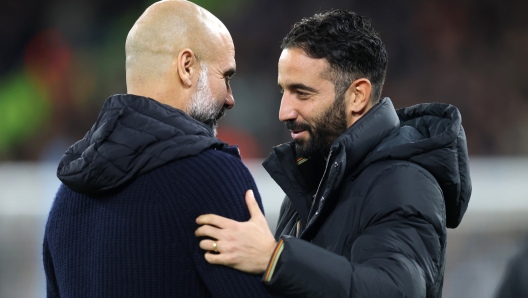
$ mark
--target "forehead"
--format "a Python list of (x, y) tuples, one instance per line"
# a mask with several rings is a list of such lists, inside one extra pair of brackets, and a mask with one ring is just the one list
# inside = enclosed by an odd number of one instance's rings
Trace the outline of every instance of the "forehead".
[(288, 48), (283, 50), (279, 59), (278, 67), (279, 73), (279, 84), (283, 83), (288, 84), (294, 81), (305, 82), (305, 81), (314, 83), (317, 81), (327, 80), (322, 75), (324, 72), (328, 71), (330, 66), (327, 60), (323, 58), (318, 59), (307, 56), (303, 50), (298, 48)]
[(211, 50), (212, 52), (209, 54), (211, 63), (217, 66), (222, 69), (229, 68), (235, 68), (236, 64), (235, 57), (235, 50), (233, 42), (229, 34), (222, 34), (217, 40)]

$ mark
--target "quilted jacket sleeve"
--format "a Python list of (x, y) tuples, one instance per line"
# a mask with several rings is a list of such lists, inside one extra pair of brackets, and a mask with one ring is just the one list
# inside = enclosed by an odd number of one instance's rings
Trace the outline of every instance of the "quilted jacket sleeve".
[(364, 200), (360, 222), (360, 233), (353, 243), (350, 253), (350, 261), (344, 257), (333, 253), (301, 239), (286, 237), (282, 238), (270, 263), (270, 267), (265, 277), (266, 284), (275, 291), (286, 297), (423, 297), (439, 291), (434, 286), (443, 274), (445, 235), (445, 209), (441, 191), (431, 175), (416, 166), (394, 166), (380, 173), (371, 186)]

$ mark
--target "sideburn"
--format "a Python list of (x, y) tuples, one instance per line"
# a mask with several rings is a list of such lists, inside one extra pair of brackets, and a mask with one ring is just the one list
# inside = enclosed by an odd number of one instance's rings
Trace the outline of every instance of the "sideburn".
[(330, 147), (337, 138), (346, 131), (347, 127), (346, 116), (346, 111), (344, 99), (344, 92), (334, 99), (335, 100), (332, 106), (320, 116), (316, 118), (314, 127), (313, 128), (313, 145), (315, 146), (315, 150), (326, 156), (329, 154)]

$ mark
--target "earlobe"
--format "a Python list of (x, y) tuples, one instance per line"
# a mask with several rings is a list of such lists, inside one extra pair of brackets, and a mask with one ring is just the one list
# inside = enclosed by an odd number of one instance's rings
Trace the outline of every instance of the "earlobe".
[(181, 51), (180, 52), (177, 57), (177, 63), (178, 75), (181, 81), (184, 88), (190, 88), (193, 84), (193, 77), (196, 72), (195, 68), (197, 63), (196, 57), (190, 49), (186, 48)]

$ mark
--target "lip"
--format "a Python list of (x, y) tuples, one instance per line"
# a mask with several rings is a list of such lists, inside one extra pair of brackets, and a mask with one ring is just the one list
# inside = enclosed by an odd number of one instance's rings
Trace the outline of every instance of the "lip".
[(298, 139), (302, 137), (303, 135), (307, 133), (307, 131), (306, 130), (303, 130), (299, 131), (291, 131), (291, 135), (293, 139)]

